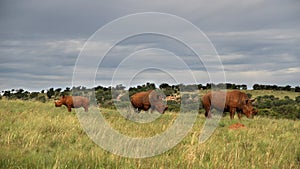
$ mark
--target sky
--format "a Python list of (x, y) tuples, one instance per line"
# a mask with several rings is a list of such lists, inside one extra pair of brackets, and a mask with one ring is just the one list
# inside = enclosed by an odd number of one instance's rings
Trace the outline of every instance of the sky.
[[(214, 0), (160, 1), (121, 0), (117, 1), (100, 0), (85, 1), (79, 0), (53, 1), (33, 0), (20, 1), (0, 0), (0, 91), (21, 88), (32, 91), (38, 91), (51, 88), (63, 88), (78, 85), (89, 86), (94, 85), (113, 86), (119, 84), (130, 86), (147, 82), (176, 84), (183, 83), (189, 84), (193, 83), (224, 82), (240, 84), (247, 84), (249, 88), (255, 84), (268, 84), (300, 86), (300, 19), (300, 0), (263, 0), (241, 1), (236, 0), (218, 1)], [(139, 34), (119, 39), (113, 39), (123, 32), (134, 32), (140, 28), (147, 30), (160, 30), (163, 34)], [(144, 12), (155, 12), (178, 19), (178, 22), (166, 22), (163, 17), (142, 17)], [(212, 47), (216, 50), (219, 60), (210, 61), (216, 56), (205, 56), (209, 53), (200, 53)], [(141, 16), (134, 22), (128, 21), (120, 23), (127, 16)], [(193, 24), (202, 34), (193, 29), (187, 26)], [(119, 23), (119, 27), (111, 28), (112, 23)], [(108, 29), (103, 35), (104, 28)], [(117, 44), (112, 40), (119, 40)]]

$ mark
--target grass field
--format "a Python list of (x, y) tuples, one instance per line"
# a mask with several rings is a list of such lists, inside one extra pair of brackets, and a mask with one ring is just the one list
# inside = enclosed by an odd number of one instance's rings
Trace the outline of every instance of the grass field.
[[(257, 117), (250, 119), (243, 117), (242, 121), (236, 120), (230, 120), (228, 116), (222, 118), (219, 125), (209, 140), (202, 144), (198, 144), (198, 139), (205, 121), (204, 114), (198, 115), (196, 122), (189, 134), (176, 146), (160, 155), (139, 159), (127, 158), (116, 155), (104, 150), (94, 143), (84, 132), (74, 111), (74, 109), (70, 114), (65, 107), (55, 108), (53, 103), (43, 103), (37, 102), (0, 100), (0, 114), (1, 118), (0, 123), (0, 167), (3, 168), (276, 168), (280, 169), (285, 168), (300, 168), (300, 121), (296, 121), (283, 119), (272, 119)], [(151, 123), (143, 124), (132, 123), (122, 117), (116, 111), (108, 109), (101, 109), (101, 112), (114, 128), (124, 134), (139, 137), (148, 137), (156, 133), (160, 133), (170, 126), (176, 117), (176, 113), (167, 112)], [(235, 130), (229, 129), (229, 125), (240, 122), (247, 127)]]

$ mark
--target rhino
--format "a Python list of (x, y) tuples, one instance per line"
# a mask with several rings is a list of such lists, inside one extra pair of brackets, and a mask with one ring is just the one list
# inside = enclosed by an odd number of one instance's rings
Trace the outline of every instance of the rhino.
[(148, 90), (150, 91), (140, 92), (135, 94), (130, 97), (130, 100), (133, 107), (139, 112), (142, 110), (147, 111), (151, 108), (151, 112), (153, 112), (155, 110), (162, 114), (168, 109), (168, 106), (164, 104), (163, 100), (163, 96), (156, 91), (154, 90)]
[(55, 106), (58, 107), (62, 107), (60, 106), (65, 105), (68, 109), (69, 112), (71, 112), (71, 108), (76, 108), (83, 107), (85, 110), (86, 113), (88, 111), (89, 103), (89, 99), (85, 97), (81, 96), (63, 96), (65, 95), (61, 96), (60, 100), (55, 101)]
[(252, 104), (255, 100), (255, 98), (250, 99), (246, 94), (240, 91), (236, 90), (233, 91), (226, 92), (222, 91), (213, 91), (209, 92), (202, 97), (202, 104), (205, 110), (205, 116), (208, 118), (212, 117), (211, 116), (211, 109), (214, 108), (220, 111), (226, 112), (230, 112), (230, 118), (233, 119), (236, 111), (238, 114), (239, 119), (241, 119), (242, 114), (246, 114), (246, 117), (251, 118), (259, 112), (254, 108)]

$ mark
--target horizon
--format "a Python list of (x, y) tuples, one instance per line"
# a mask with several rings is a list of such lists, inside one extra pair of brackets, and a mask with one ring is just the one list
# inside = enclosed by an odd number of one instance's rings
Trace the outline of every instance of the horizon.
[[(17, 90), (23, 89), (24, 91), (33, 92), (39, 92), (43, 91), (46, 92), (50, 89), (53, 88), (54, 90), (57, 89), (61, 89), (62, 92), (68, 88), (71, 90), (74, 88), (78, 88), (78, 87), (82, 88), (83, 87), (89, 90), (100, 86), (101, 87), (109, 88), (112, 87), (116, 87), (117, 85), (121, 85), (126, 88), (123, 89), (125, 90), (129, 90), (129, 88), (137, 88), (138, 86), (142, 86), (147, 84), (148, 83), (153, 84), (153, 83), (149, 82), (144, 82), (146, 83), (139, 84), (137, 84), (133, 86), (125, 86), (121, 84), (119, 84), (112, 86), (107, 86), (99, 84), (92, 87), (80, 86), (73, 86), (55, 87), (50, 87), (41, 89), (33, 90), (21, 87), (19, 88), (1, 89), (1, 95), (6, 91), (10, 91), (14, 90), (14, 92), (19, 91)], [(209, 84), (219, 85), (224, 84), (233, 84), (237, 86), (245, 85), (247, 86), (247, 90), (254, 90), (253, 87), (255, 84), (262, 85), (271, 86), (284, 87), (289, 86), (293, 89), (297, 87), (300, 87), (299, 85), (297, 86), (293, 86), (288, 84), (284, 85), (270, 84), (262, 84), (256, 83), (250, 86), (246, 84), (242, 84), (234, 83), (226, 82), (228, 83), (207, 83), (191, 84), (182, 84), (184, 85), (186, 86), (191, 85), (201, 85), (204, 87), (205, 87)], [(166, 84), (163, 82), (159, 84), (154, 83), (157, 90), (161, 84)], [(167, 84), (171, 86), (174, 85), (176, 86), (181, 84), (172, 84), (166, 83)], [(208, 90), (212, 90), (210, 89), (205, 89)], [(235, 89), (238, 90), (242, 90), (240, 89)], [(228, 89), (227, 87), (226, 89)], [(198, 90), (200, 90), (199, 88)]]

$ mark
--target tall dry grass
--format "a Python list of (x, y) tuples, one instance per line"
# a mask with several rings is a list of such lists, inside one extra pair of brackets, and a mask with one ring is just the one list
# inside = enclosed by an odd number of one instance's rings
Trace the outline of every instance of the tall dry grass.
[[(219, 125), (209, 140), (202, 144), (198, 144), (198, 139), (205, 120), (203, 113), (197, 116), (196, 122), (187, 136), (176, 146), (162, 154), (148, 158), (136, 159), (126, 158), (118, 156), (104, 150), (94, 143), (85, 133), (80, 125), (75, 112), (68, 113), (65, 107), (57, 108), (51, 103), (30, 102), (22, 101), (12, 101), (2, 100), (0, 103), (0, 168), (281, 168), (300, 168), (300, 121), (287, 120), (283, 119), (270, 119), (257, 117), (251, 120), (244, 117), (240, 122), (237, 118), (233, 121), (227, 116), (222, 118)], [(101, 109), (103, 115), (115, 129), (124, 134), (136, 137), (147, 137), (167, 130), (176, 116), (176, 113), (167, 112), (152, 123), (141, 124), (130, 122), (113, 110), (107, 109)], [(244, 129), (232, 130), (228, 128), (232, 123), (242, 122), (247, 127)]]

